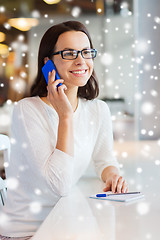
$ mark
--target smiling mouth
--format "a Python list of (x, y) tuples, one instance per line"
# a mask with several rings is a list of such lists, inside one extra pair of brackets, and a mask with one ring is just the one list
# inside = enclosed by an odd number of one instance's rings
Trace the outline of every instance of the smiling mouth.
[(69, 71), (72, 73), (78, 75), (82, 75), (86, 73), (88, 71), (86, 70), (77, 70), (73, 71)]

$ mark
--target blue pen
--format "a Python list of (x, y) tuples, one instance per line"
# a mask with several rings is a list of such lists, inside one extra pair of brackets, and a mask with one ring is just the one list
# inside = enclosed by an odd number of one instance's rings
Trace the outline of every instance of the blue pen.
[(115, 193), (107, 194), (103, 193), (101, 194), (97, 194), (96, 197), (106, 197), (112, 195), (120, 195), (133, 194), (140, 194), (140, 192), (129, 192), (127, 193), (117, 193), (113, 194)]

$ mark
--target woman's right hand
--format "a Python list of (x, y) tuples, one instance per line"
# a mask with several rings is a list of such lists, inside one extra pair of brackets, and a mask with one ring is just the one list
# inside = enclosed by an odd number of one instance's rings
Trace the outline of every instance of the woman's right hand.
[[(55, 70), (51, 71), (53, 72), (49, 72), (48, 83), (47, 89), (48, 91), (47, 99), (52, 105), (56, 111), (59, 117), (59, 118), (64, 119), (71, 117), (73, 114), (73, 110), (71, 105), (66, 94), (65, 95), (65, 90), (67, 90), (67, 88), (65, 84), (63, 84), (64, 80), (63, 79), (59, 79), (55, 81)], [(60, 83), (62, 83), (62, 85), (58, 87), (58, 92), (57, 89), (57, 85)]]
[[(57, 139), (56, 149), (58, 149), (72, 156), (74, 155), (74, 147), (73, 126), (73, 111), (72, 106), (69, 101), (67, 96), (64, 92), (67, 88), (65, 84), (63, 84), (64, 80), (63, 79), (59, 79), (55, 81), (55, 70), (53, 70), (53, 71), (49, 73), (49, 78), (47, 87), (48, 91), (47, 99), (52, 105), (56, 111), (59, 117), (59, 121)], [(58, 92), (57, 89), (57, 85), (62, 82), (62, 85), (58, 87)]]

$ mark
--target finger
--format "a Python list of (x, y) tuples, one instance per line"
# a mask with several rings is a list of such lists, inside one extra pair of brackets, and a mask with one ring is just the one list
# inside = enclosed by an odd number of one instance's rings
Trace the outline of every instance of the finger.
[(121, 193), (121, 191), (123, 183), (124, 180), (123, 180), (122, 176), (120, 176), (117, 182), (117, 193)]
[(63, 85), (58, 86), (58, 90), (59, 94), (64, 93), (65, 90), (67, 90), (67, 88), (65, 84), (61, 84)]
[(124, 181), (122, 187), (122, 193), (124, 193), (128, 192), (128, 185), (124, 179)]
[(55, 70), (51, 71), (53, 72), (50, 71), (48, 75), (48, 85), (52, 83), (53, 81), (54, 83), (55, 77)]
[(106, 187), (102, 190), (105, 192), (112, 190), (111, 189), (111, 184), (106, 184)]
[(121, 192), (124, 193), (126, 192), (126, 188), (127, 186), (125, 180), (124, 180), (122, 184)]
[(55, 97), (59, 95), (59, 91), (58, 90), (60, 86), (58, 87), (59, 84), (62, 83), (61, 87), (62, 86), (63, 86), (64, 79), (63, 81), (63, 79), (59, 79), (53, 82), (53, 83), (48, 85), (49, 91), (48, 91), (50, 94), (55, 96)]
[(48, 94), (47, 95), (50, 101), (52, 100), (50, 99), (53, 99), (54, 97), (54, 99), (58, 97), (58, 93), (56, 85), (51, 84), (49, 85), (48, 86)]
[(62, 79), (58, 79), (53, 81), (50, 80), (50, 82), (48, 82), (48, 87), (52, 86), (56, 87), (59, 83), (63, 83), (65, 81)]
[(113, 179), (112, 180), (112, 189), (111, 189), (114, 194), (116, 191), (117, 183), (119, 176), (118, 175), (114, 175)]
[(128, 185), (127, 183), (127, 187), (125, 192), (127, 193), (128, 191)]

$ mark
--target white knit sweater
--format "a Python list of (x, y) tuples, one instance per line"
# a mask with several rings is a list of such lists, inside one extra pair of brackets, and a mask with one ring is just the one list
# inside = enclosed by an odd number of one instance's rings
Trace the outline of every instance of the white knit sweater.
[(113, 148), (112, 127), (110, 113), (107, 104), (100, 100), (89, 100), (79, 99), (78, 107), (74, 115), (74, 158), (65, 153), (55, 148), (57, 139), (58, 120), (58, 116), (55, 110), (42, 101), (39, 97), (31, 97), (20, 100), (14, 107), (12, 122), (11, 151), (9, 166), (6, 170), (8, 185), (8, 195), (5, 207), (1, 208), (0, 215), (0, 234), (6, 236), (15, 237), (28, 236), (33, 235), (43, 221), (59, 199), (69, 193), (71, 188), (85, 172), (91, 160), (93, 160), (97, 174), (101, 179), (101, 174), (104, 168), (108, 166), (114, 166), (119, 167), (117, 161), (113, 155)]

